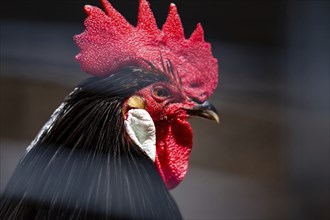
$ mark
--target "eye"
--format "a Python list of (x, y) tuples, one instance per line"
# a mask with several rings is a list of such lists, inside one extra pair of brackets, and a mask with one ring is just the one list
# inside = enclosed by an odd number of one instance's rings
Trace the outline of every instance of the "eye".
[(157, 98), (164, 99), (170, 96), (170, 92), (166, 87), (162, 86), (157, 86), (153, 88), (152, 92), (153, 96), (155, 96)]

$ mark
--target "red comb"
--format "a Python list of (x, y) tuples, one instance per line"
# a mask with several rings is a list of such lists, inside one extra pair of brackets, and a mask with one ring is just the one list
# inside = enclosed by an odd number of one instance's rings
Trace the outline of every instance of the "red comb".
[(137, 65), (143, 67), (147, 67), (143, 60), (147, 60), (157, 67), (161, 67), (161, 57), (165, 60), (170, 60), (181, 79), (183, 87), (187, 95), (200, 101), (206, 100), (213, 92), (217, 84), (218, 78), (218, 67), (217, 60), (212, 55), (210, 44), (204, 41), (204, 31), (199, 23), (189, 39), (185, 39), (182, 24), (175, 5), (171, 3), (169, 14), (166, 21), (161, 30), (158, 29), (154, 16), (146, 0), (140, 0), (137, 27), (132, 26), (107, 0), (101, 0), (105, 10), (105, 12), (98, 8), (93, 6), (85, 5), (85, 10), (88, 15), (84, 23), (86, 30), (73, 38), (81, 50), (76, 58), (85, 72), (97, 76), (107, 76), (113, 74), (122, 67), (128, 65)]

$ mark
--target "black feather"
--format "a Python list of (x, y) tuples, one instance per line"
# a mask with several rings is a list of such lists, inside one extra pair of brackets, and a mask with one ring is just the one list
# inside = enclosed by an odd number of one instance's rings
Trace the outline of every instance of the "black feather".
[(93, 77), (80, 84), (66, 99), (54, 117), (54, 121), (47, 129), (42, 132), (32, 148), (22, 158), (1, 198), (0, 205), (0, 219), (159, 219), (182, 219), (179, 210), (152, 162), (144, 152), (130, 140), (124, 128), (124, 120), (122, 110), (124, 100), (141, 89), (155, 82), (169, 80), (165, 74), (155, 74), (139, 68), (130, 67), (122, 70), (115, 74), (108, 77)]

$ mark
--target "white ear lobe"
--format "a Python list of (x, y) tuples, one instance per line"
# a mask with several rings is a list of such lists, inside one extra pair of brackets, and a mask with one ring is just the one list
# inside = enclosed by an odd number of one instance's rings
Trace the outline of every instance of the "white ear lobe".
[(147, 111), (143, 109), (132, 109), (127, 112), (127, 118), (124, 123), (125, 123), (126, 132), (127, 132), (130, 137), (134, 142), (136, 144), (149, 156), (151, 160), (155, 161), (156, 151), (156, 139), (155, 126), (153, 121), (151, 117)]

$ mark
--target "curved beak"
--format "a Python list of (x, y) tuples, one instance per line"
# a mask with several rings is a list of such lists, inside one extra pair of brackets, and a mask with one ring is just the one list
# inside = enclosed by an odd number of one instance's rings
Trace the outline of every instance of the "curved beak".
[(196, 116), (211, 120), (217, 122), (215, 123), (219, 123), (220, 122), (219, 115), (216, 109), (210, 102), (206, 101), (204, 103), (193, 106), (192, 108), (186, 109), (188, 115), (192, 116)]

